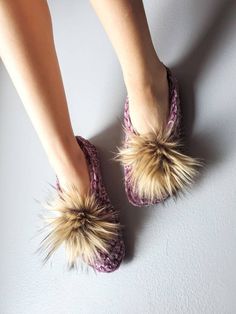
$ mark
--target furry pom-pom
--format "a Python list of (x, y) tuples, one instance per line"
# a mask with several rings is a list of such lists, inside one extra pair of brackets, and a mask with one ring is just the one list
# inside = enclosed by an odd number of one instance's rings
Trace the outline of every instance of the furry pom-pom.
[(108, 242), (116, 237), (121, 224), (114, 222), (115, 215), (111, 208), (108, 208), (97, 200), (94, 194), (88, 193), (87, 195), (81, 196), (76, 187), (72, 185), (68, 188), (57, 191), (57, 195), (51, 200), (43, 203), (44, 208), (48, 209), (50, 214), (54, 212), (55, 215), (43, 215), (44, 221), (48, 223), (45, 227), (51, 229), (41, 243), (39, 250), (47, 253), (43, 260), (44, 264), (63, 243), (65, 246), (67, 255), (68, 265), (70, 269), (76, 267), (78, 259), (90, 265), (94, 264), (95, 260), (99, 260), (100, 253), (108, 253)]
[(128, 180), (140, 197), (146, 198), (151, 201), (158, 199), (162, 201), (168, 196), (174, 196), (180, 191), (191, 184), (194, 180), (199, 171), (197, 170), (203, 164), (199, 159), (191, 157), (185, 154), (179, 149), (182, 145), (179, 140), (174, 140), (168, 133), (162, 132), (154, 132), (143, 135), (141, 134), (136, 134), (128, 131), (129, 133), (124, 146), (120, 148), (114, 159), (121, 162), (125, 166), (130, 166), (130, 176)]

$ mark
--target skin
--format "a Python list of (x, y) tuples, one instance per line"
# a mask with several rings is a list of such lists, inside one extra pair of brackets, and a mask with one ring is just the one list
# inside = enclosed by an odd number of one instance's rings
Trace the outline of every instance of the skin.
[(48, 7), (47, 2), (43, 0), (0, 0), (0, 55), (20, 97), (44, 148), (50, 163), (58, 176), (61, 186), (65, 188), (67, 184), (74, 184), (79, 187), (81, 193), (85, 193), (89, 187), (89, 178), (87, 166), (84, 156), (75, 139), (70, 121), (67, 103), (60, 71), (54, 44), (53, 37), (51, 19)]
[[(84, 156), (75, 139), (72, 128), (64, 88), (54, 44), (51, 17), (46, 0), (0, 0), (0, 55), (26, 110), (34, 128), (37, 133), (51, 165), (58, 177), (61, 187), (73, 184), (79, 188), (81, 195), (89, 190), (89, 177), (87, 164)], [(130, 113), (132, 122), (138, 133), (148, 133), (152, 127), (161, 130), (165, 124), (168, 112), (168, 87), (165, 68), (155, 52), (150, 34), (142, 1), (116, 0), (91, 0), (91, 4), (99, 18), (110, 39), (119, 60), (130, 101)]]
[(106, 32), (113, 46), (121, 66), (125, 83), (129, 97), (129, 105), (132, 124), (139, 133), (148, 133), (153, 129), (160, 130), (166, 125), (168, 113), (168, 86), (166, 69), (163, 64), (159, 59), (153, 45), (142, 0), (90, 0), (90, 1)]

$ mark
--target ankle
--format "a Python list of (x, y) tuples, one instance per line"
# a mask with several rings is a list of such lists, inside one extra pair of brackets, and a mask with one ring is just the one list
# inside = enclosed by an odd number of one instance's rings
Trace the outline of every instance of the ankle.
[(145, 69), (141, 75), (134, 76), (128, 75), (125, 76), (124, 79), (127, 90), (127, 95), (128, 93), (129, 98), (137, 98), (139, 94), (145, 97), (157, 97), (159, 98), (163, 95), (161, 95), (165, 89), (166, 82), (167, 78), (167, 74), (165, 66), (162, 62), (157, 62), (152, 66)]
[(49, 161), (57, 176), (59, 180), (61, 188), (67, 185), (75, 185), (83, 194), (88, 190), (90, 182), (88, 167), (85, 155), (74, 137), (73, 139), (69, 139), (67, 143), (59, 144), (54, 142), (51, 149), (52, 153), (49, 154)]
[(63, 159), (65, 160), (60, 159), (58, 165), (57, 163), (55, 172), (56, 171), (60, 184), (61, 187), (64, 188), (69, 187), (73, 185), (79, 190), (81, 194), (85, 194), (89, 191), (90, 185), (90, 178), (89, 171), (86, 158), (84, 154), (80, 148), (79, 149), (77, 153), (72, 156), (71, 154), (70, 158)]
[(56, 171), (57, 168), (68, 168), (77, 160), (81, 159), (83, 155), (83, 153), (76, 140), (74, 136), (62, 140), (60, 139), (55, 139), (50, 145), (50, 149), (48, 152), (48, 156), (50, 164), (51, 164), (55, 171)]
[(141, 80), (138, 78), (135, 80), (129, 80), (127, 87), (127, 92), (129, 97), (129, 101), (130, 115), (132, 123), (136, 131), (141, 134), (145, 134), (153, 131), (162, 132), (166, 125), (168, 117), (168, 93), (169, 89), (167, 75), (167, 71), (165, 66), (162, 63), (160, 67), (153, 67), (153, 69), (150, 69), (150, 73)]

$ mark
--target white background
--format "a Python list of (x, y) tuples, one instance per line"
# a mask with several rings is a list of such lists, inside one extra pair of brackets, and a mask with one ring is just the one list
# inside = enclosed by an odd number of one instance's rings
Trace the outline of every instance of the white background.
[(111, 159), (122, 138), (121, 123), (126, 92), (120, 67), (114, 51), (97, 17), (88, 1), (67, 0), (63, 1), (50, 0), (50, 5), (54, 27), (56, 45), (67, 96), (74, 132), (88, 138), (100, 149), (104, 177), (112, 202), (121, 210), (122, 220), (126, 227), (125, 232), (127, 255), (119, 270), (110, 274), (103, 274), (66, 272), (64, 251), (60, 250), (51, 263), (42, 268), (40, 257), (35, 252), (41, 238), (36, 235), (41, 223), (39, 216), (42, 206), (35, 200), (43, 200), (51, 189), (49, 183), (55, 183), (55, 176), (28, 117), (4, 67), (0, 63), (0, 192), (1, 208), (0, 231), (0, 314), (127, 314), (153, 314), (236, 314), (236, 194), (236, 151), (235, 147), (236, 127), (236, 9), (234, 1), (212, 0), (158, 0), (144, 1), (154, 43), (161, 60), (169, 66), (178, 76), (181, 89), (185, 126), (188, 135), (189, 149), (193, 155), (205, 158), (206, 166), (201, 177), (190, 192), (175, 202), (170, 199), (164, 205), (148, 208), (134, 208), (127, 202), (122, 181), (122, 168)]

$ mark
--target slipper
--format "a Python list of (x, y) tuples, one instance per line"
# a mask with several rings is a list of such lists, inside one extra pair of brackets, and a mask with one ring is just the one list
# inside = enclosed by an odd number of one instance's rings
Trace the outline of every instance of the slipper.
[(199, 172), (198, 169), (202, 164), (201, 160), (189, 156), (184, 153), (182, 148), (183, 146), (181, 136), (181, 113), (178, 81), (175, 76), (168, 67), (164, 65), (166, 69), (169, 88), (169, 114), (166, 127), (163, 132), (158, 133), (154, 130), (147, 134), (139, 134), (134, 128), (131, 122), (129, 111), (129, 98), (127, 94), (124, 109), (124, 120), (123, 127), (125, 134), (124, 142), (121, 148), (118, 148), (118, 152), (114, 158), (115, 160), (120, 161), (124, 168), (124, 180), (126, 193), (129, 201), (132, 205), (141, 207), (153, 205), (162, 202), (170, 196), (176, 196), (187, 187), (191, 185)]
[(59, 247), (64, 243), (66, 251), (69, 269), (77, 267), (79, 261), (92, 267), (95, 271), (104, 272), (112, 272), (119, 267), (125, 254), (125, 248), (123, 239), (122, 226), (120, 223), (119, 212), (112, 206), (102, 179), (98, 152), (95, 146), (87, 140), (80, 136), (75, 136), (77, 141), (85, 155), (88, 166), (90, 178), (90, 189), (88, 194), (81, 196), (76, 187), (72, 186), (62, 189), (56, 175), (56, 195), (51, 201), (47, 201), (43, 206), (49, 210), (49, 213), (57, 213), (52, 217), (44, 217), (45, 221), (49, 222), (48, 226), (50, 230), (47, 235), (41, 242), (40, 250), (46, 252), (46, 256), (43, 261), (46, 262)]

